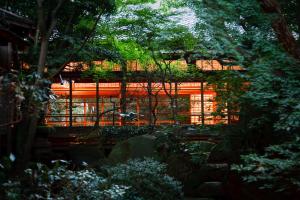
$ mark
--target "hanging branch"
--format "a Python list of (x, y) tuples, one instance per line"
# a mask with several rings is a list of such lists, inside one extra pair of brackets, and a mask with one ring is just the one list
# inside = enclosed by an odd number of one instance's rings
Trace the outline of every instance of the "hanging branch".
[(101, 14), (100, 13), (97, 17), (97, 18), (91, 30), (86, 36), (84, 40), (80, 46), (75, 52), (71, 54), (67, 60), (68, 61), (66, 61), (60, 66), (58, 70), (51, 75), (50, 74), (50, 78), (52, 78), (62, 71), (68, 63), (70, 63), (74, 58), (84, 47), (92, 36), (96, 29), (97, 25), (99, 22), (101, 18)]

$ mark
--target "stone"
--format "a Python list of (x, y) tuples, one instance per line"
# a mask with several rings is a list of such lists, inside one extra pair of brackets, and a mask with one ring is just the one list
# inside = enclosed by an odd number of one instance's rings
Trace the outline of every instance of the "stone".
[(156, 137), (151, 135), (145, 134), (147, 135), (136, 136), (120, 142), (115, 145), (112, 150), (108, 157), (108, 162), (112, 164), (123, 163), (130, 159), (135, 159), (139, 158), (150, 157), (155, 159), (158, 158), (158, 157), (155, 146)]
[(224, 196), (224, 192), (223, 185), (221, 182), (204, 182), (195, 190), (197, 190), (197, 194), (201, 195), (201, 197), (220, 197)]

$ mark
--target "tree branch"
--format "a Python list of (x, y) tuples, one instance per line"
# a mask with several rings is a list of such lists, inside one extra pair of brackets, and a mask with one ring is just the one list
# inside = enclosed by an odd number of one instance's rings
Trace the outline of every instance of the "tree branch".
[(38, 29), (43, 36), (46, 32), (45, 21), (44, 11), (43, 8), (43, 4), (44, 0), (37, 0), (37, 4), (38, 6), (37, 10), (38, 20)]
[(52, 10), (51, 15), (51, 23), (47, 31), (47, 37), (50, 37), (53, 30), (57, 23), (57, 14), (59, 10), (63, 4), (65, 0), (59, 0), (59, 1), (56, 7)]
[(60, 66), (58, 70), (51, 75), (50, 74), (50, 78), (52, 78), (57, 75), (60, 71), (64, 69), (64, 67), (74, 59), (75, 55), (79, 53), (84, 47), (91, 37), (94, 32), (95, 32), (97, 25), (99, 22), (101, 18), (101, 14), (100, 13), (97, 17), (97, 18), (90, 32), (89, 32), (80, 46), (75, 52), (76, 53), (71, 54), (66, 62)]

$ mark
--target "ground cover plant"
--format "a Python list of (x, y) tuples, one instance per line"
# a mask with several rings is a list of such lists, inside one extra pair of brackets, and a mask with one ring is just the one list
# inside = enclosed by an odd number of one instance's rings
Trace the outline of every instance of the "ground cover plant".
[(183, 199), (183, 194), (181, 190), (181, 184), (166, 174), (166, 166), (149, 158), (141, 160), (130, 160), (126, 163), (117, 165), (112, 167), (110, 166), (97, 171), (95, 169), (88, 167), (87, 163), (83, 163), (74, 170), (70, 162), (63, 160), (57, 160), (52, 162), (53, 166), (49, 167), (40, 163), (34, 164), (34, 166), (25, 170), (23, 176), (7, 180), (1, 180), (1, 193), (3, 198), (8, 200), (35, 199), (79, 199), (89, 200), (98, 199), (109, 200), (134, 199), (141, 200), (154, 199)]

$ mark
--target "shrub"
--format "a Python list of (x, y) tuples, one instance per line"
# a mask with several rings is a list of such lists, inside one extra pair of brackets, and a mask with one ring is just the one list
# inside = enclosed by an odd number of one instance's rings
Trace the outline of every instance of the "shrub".
[(101, 127), (103, 128), (99, 129), (100, 134), (106, 137), (107, 138), (111, 138), (123, 140), (121, 139), (127, 139), (134, 136), (143, 135), (149, 133), (149, 127), (144, 126), (140, 127), (132, 126), (123, 126), (119, 127), (111, 126), (107, 126), (105, 127)]
[(66, 161), (55, 161), (54, 165), (51, 169), (45, 165), (39, 163), (35, 164), (33, 168), (26, 169), (23, 177), (16, 178), (13, 180), (9, 180), (1, 184), (1, 199), (14, 200), (22, 200), (26, 199), (31, 200), (41, 199), (54, 200), (62, 200), (66, 199), (83, 200), (146, 200), (151, 199), (174, 200), (183, 198), (180, 183), (176, 181), (172, 178), (166, 175), (166, 166), (150, 159), (143, 160), (130, 160), (127, 164), (123, 164), (113, 167), (108, 167), (105, 171), (107, 176), (97, 173), (94, 169), (88, 168), (86, 164), (77, 170), (70, 169), (71, 165)]
[(249, 183), (253, 183), (254, 182), (260, 185), (260, 189), (271, 189), (279, 192), (292, 193), (298, 191), (299, 193), (300, 183), (300, 140), (299, 138), (294, 141), (278, 145), (274, 145), (267, 147), (265, 152), (262, 156), (255, 153), (241, 156), (243, 163), (239, 165), (233, 165), (232, 169), (237, 171), (243, 175), (243, 180)]
[(182, 189), (181, 184), (166, 174), (166, 165), (154, 160), (147, 158), (143, 160), (137, 159), (133, 160), (129, 160), (126, 164), (121, 164), (115, 167), (109, 168), (107, 170), (110, 178), (113, 183), (127, 186), (129, 190), (126, 190), (125, 199), (135, 199), (154, 200), (152, 199), (170, 200), (183, 199), (183, 194), (181, 190)]
[(69, 164), (65, 161), (60, 161), (55, 163), (55, 166), (51, 169), (44, 165), (39, 163), (33, 168), (25, 170), (25, 176), (20, 180), (8, 181), (2, 185), (6, 194), (5, 198), (9, 200), (26, 199), (45, 199), (49, 200), (70, 199), (96, 200), (109, 199), (114, 200), (123, 199), (124, 192), (130, 187), (128, 186), (113, 184), (109, 183), (107, 179), (99, 175), (92, 169), (87, 168), (79, 170), (72, 170), (68, 169)]
[(195, 142), (190, 142), (185, 144), (185, 152), (187, 152), (191, 157), (191, 161), (197, 164), (202, 164), (206, 163), (211, 152), (216, 145), (216, 144), (210, 142), (202, 141), (193, 141)]

